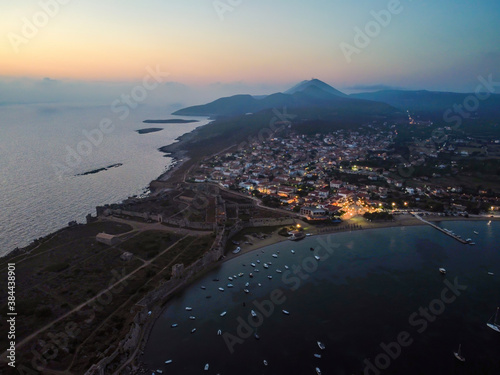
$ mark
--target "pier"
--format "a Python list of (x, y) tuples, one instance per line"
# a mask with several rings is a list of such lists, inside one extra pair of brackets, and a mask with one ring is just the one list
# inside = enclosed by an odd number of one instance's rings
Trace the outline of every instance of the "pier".
[(422, 217), (417, 214), (412, 212), (411, 214), (416, 218), (420, 220), (424, 223), (431, 226), (432, 227), (453, 238), (463, 244), (469, 244), (469, 242), (463, 239), (457, 235), (438, 226), (426, 220)]

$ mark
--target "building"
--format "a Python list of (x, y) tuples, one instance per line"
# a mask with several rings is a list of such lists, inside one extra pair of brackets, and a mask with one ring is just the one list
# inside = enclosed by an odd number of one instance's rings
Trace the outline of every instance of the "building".
[(300, 210), (300, 214), (309, 220), (322, 220), (327, 218), (327, 212), (325, 209), (312, 207), (302, 207)]
[(119, 239), (117, 236), (109, 234), (102, 232), (103, 233), (98, 233), (96, 236), (96, 241), (100, 243), (102, 243), (109, 246), (113, 246), (119, 243)]

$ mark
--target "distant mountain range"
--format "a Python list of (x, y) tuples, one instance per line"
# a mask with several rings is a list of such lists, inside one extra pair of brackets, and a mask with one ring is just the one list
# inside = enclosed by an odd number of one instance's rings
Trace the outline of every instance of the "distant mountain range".
[[(235, 116), (258, 112), (275, 108), (279, 109), (285, 107), (296, 113), (307, 112), (307, 117), (311, 120), (315, 118), (325, 120), (347, 116), (360, 116), (364, 118), (368, 116), (400, 116), (407, 110), (436, 119), (442, 119), (444, 112), (456, 105), (463, 105), (467, 97), (475, 94), (466, 94), (447, 92), (434, 92), (423, 90), (418, 91), (394, 90), (386, 90), (348, 95), (317, 79), (312, 79), (301, 82), (283, 93), (277, 93), (266, 96), (237, 95), (218, 99), (208, 104), (188, 107), (174, 112), (173, 115), (223, 117)], [(496, 121), (500, 118), (500, 95), (494, 93), (486, 100), (480, 101), (479, 107), (475, 112), (484, 119)]]

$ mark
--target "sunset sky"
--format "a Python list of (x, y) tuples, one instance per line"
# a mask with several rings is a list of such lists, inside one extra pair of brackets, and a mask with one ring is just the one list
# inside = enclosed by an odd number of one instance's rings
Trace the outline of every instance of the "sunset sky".
[[(24, 0), (0, 3), (0, 90), (4, 99), (6, 88), (47, 79), (77, 84), (120, 83), (142, 80), (147, 66), (159, 66), (170, 73), (169, 80), (187, 85), (225, 85), (236, 89), (271, 90), (285, 89), (299, 81), (316, 77), (346, 92), (381, 87), (458, 91), (474, 91), (478, 75), (492, 74), (500, 80), (500, 1), (486, 0), (475, 3), (465, 0), (416, 1), (406, 0), (379, 1), (301, 0), (117, 0)], [(340, 44), (358, 47), (355, 42), (356, 28), (363, 30), (374, 23), (372, 12), (386, 11), (391, 3), (398, 11), (385, 26), (372, 30), (369, 45), (358, 49), (348, 63)], [(50, 8), (53, 15), (44, 16), (41, 3), (57, 3), (59, 9)], [(38, 31), (26, 26), (26, 20), (39, 26)]]

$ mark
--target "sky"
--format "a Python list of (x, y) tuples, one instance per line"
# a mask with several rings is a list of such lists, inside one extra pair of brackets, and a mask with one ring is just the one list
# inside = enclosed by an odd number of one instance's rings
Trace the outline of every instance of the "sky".
[(187, 103), (240, 93), (267, 94), (284, 90), (305, 79), (317, 78), (347, 93), (388, 88), (472, 92), (478, 83), (478, 76), (500, 77), (500, 1), (484, 0), (475, 3), (468, 0), (371, 0), (121, 0), (24, 0), (0, 4), (0, 103), (75, 100), (104, 101), (140, 83), (148, 74), (148, 68), (159, 69), (165, 73), (155, 97), (159, 100), (166, 95), (171, 102)]

